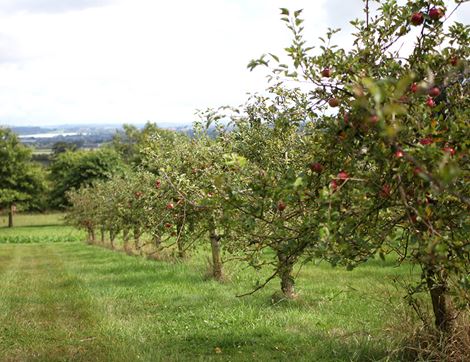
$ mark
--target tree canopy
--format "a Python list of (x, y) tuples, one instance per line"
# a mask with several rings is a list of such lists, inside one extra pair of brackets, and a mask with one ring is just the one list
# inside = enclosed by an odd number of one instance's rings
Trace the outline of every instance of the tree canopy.
[(41, 167), (31, 161), (31, 150), (20, 143), (17, 136), (9, 129), (5, 128), (0, 128), (0, 206), (9, 208), (9, 226), (12, 226), (13, 220), (13, 209), (16, 204), (20, 204), (39, 205), (39, 200), (45, 189), (45, 180), (44, 173)]

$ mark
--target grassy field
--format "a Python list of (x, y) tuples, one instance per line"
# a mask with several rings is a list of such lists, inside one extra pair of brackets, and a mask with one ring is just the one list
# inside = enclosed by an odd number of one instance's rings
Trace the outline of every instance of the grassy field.
[[(64, 213), (52, 213), (44, 214), (39, 213), (35, 214), (14, 214), (14, 226), (56, 226), (64, 224)], [(8, 225), (8, 214), (4, 213), (0, 215), (0, 228), (7, 227)]]
[(393, 283), (393, 278), (410, 278), (410, 268), (403, 266), (398, 268), (388, 262), (374, 260), (351, 272), (324, 265), (303, 267), (297, 280), (300, 297), (294, 301), (273, 301), (272, 296), (278, 289), (277, 281), (252, 296), (237, 298), (237, 294), (249, 291), (261, 274), (234, 264), (228, 264), (229, 281), (222, 284), (206, 279), (206, 254), (202, 251), (184, 263), (146, 260), (82, 243), (42, 243), (33, 244), (0, 244), (0, 361), (36, 361), (159, 361), (254, 360), (357, 361), (400, 360), (392, 353), (400, 346), (403, 327), (400, 323), (404, 311), (402, 293)]
[(0, 216), (0, 243), (26, 243), (80, 241), (84, 240), (85, 236), (84, 232), (76, 229), (70, 226), (64, 225), (63, 214), (58, 213), (52, 214), (35, 214), (15, 215), (13, 228), (7, 228), (8, 222), (7, 216), (3, 215)]

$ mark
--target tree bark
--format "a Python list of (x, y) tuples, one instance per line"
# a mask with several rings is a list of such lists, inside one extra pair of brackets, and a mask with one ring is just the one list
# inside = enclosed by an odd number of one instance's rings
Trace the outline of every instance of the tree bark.
[(453, 318), (451, 302), (447, 293), (447, 282), (445, 278), (437, 274), (431, 266), (426, 271), (426, 281), (431, 299), (432, 303), (435, 322), (436, 327), (443, 332), (447, 332), (451, 330)]
[(129, 247), (129, 231), (127, 228), (123, 230), (123, 246), (125, 251), (128, 252), (130, 248)]
[(139, 227), (135, 227), (133, 231), (134, 235), (134, 242), (135, 248), (138, 252), (139, 251), (141, 247), (140, 244), (141, 231)]
[(159, 249), (161, 245), (161, 239), (160, 235), (154, 235), (153, 238), (154, 244), (156, 249)]
[(91, 243), (95, 243), (96, 239), (95, 232), (94, 228), (90, 227), (88, 228), (88, 232), (89, 242)]
[(115, 242), (116, 233), (112, 228), (109, 230), (110, 244), (112, 249), (115, 249), (114, 240)]
[(105, 242), (105, 229), (106, 228), (102, 227), (100, 229), (100, 239), (102, 244), (106, 243)]
[(212, 256), (212, 276), (218, 281), (223, 281), (223, 265), (221, 255), (221, 243), (220, 241), (221, 237), (217, 234), (214, 220), (211, 219), (209, 223), (209, 235), (211, 244)]
[(183, 231), (183, 227), (184, 227), (182, 223), (179, 223), (175, 226), (177, 226), (177, 243), (178, 253), (178, 257), (182, 259), (186, 257), (186, 253), (184, 248)]
[(8, 217), (8, 227), (11, 228), (13, 227), (13, 216), (14, 210), (13, 212), (14, 207), (13, 204), (10, 204), (9, 208)]
[(296, 296), (294, 285), (295, 287), (294, 277), (293, 279), (292, 273), (295, 261), (291, 258), (290, 258), (281, 251), (277, 251), (279, 276), (281, 280), (281, 289), (284, 296), (288, 299), (294, 299), (297, 295)]

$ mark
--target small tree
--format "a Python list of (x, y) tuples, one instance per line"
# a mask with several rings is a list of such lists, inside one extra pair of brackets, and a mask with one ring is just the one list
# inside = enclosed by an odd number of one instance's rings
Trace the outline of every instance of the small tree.
[(0, 127), (0, 206), (7, 206), (9, 218), (8, 226), (13, 228), (13, 216), (17, 203), (34, 203), (46, 189), (45, 185), (44, 174), (40, 166), (31, 162), (31, 150), (21, 144), (15, 134), (9, 129)]
[(96, 228), (98, 225), (101, 204), (96, 196), (94, 187), (88, 186), (67, 192), (66, 196), (72, 206), (68, 208), (66, 219), (67, 223), (81, 229), (83, 229), (87, 232), (88, 242), (91, 243), (96, 243)]

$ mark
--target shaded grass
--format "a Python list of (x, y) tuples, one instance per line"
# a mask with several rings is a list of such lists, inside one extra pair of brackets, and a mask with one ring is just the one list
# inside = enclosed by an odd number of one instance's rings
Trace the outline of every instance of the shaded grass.
[(74, 360), (85, 361), (122, 360), (170, 361), (175, 360), (274, 360), (361, 361), (392, 360), (391, 354), (399, 342), (387, 333), (391, 318), (401, 306), (402, 295), (393, 285), (393, 278), (414, 278), (408, 266), (395, 267), (375, 261), (350, 272), (325, 265), (306, 266), (301, 270), (297, 282), (300, 298), (294, 301), (272, 301), (272, 296), (278, 289), (277, 281), (250, 297), (238, 298), (234, 295), (249, 291), (257, 279), (267, 276), (269, 271), (259, 272), (243, 268), (238, 264), (229, 264), (227, 272), (232, 276), (231, 281), (221, 284), (205, 279), (205, 256), (202, 252), (184, 263), (155, 262), (78, 243), (58, 244), (0, 245), (0, 314), (3, 326), (0, 342), (0, 359)]

